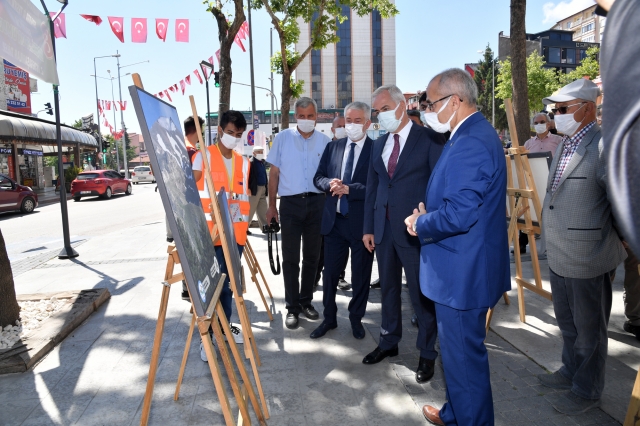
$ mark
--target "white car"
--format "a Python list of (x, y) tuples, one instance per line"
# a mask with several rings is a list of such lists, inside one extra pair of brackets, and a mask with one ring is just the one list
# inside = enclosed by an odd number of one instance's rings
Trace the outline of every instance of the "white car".
[(152, 172), (150, 166), (136, 166), (131, 174), (131, 182), (135, 184), (142, 182), (148, 182), (155, 183), (156, 181), (155, 177)]

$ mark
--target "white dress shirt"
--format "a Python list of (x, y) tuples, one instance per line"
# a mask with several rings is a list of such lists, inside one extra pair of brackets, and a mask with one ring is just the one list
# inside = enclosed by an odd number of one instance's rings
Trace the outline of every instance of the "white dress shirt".
[[(388, 137), (386, 141), (381, 155), (384, 165), (388, 170), (388, 162), (392, 152), (394, 144), (394, 139), (393, 135), (396, 133), (389, 133)], [(399, 140), (400, 150), (398, 159), (399, 159), (413, 124), (414, 123), (409, 119), (409, 123), (402, 128), (397, 134), (399, 135)]]
[[(366, 140), (366, 136), (356, 143), (354, 150), (354, 160), (352, 168), (352, 177), (356, 167), (361, 151), (362, 153), (363, 146)], [(348, 138), (347, 142), (343, 156), (340, 177), (341, 180), (344, 175), (348, 158), (349, 153), (351, 149), (351, 144), (355, 142)], [(337, 206), (337, 212), (340, 213), (340, 204), (338, 201)]]

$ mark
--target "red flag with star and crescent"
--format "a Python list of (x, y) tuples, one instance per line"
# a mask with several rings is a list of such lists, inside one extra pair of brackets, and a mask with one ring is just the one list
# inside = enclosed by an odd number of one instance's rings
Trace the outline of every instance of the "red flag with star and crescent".
[(108, 17), (108, 18), (112, 31), (121, 42), (124, 43), (123, 24), (123, 17)]
[(156, 21), (156, 33), (159, 39), (161, 39), (164, 43), (166, 40), (167, 32), (169, 19), (157, 18)]
[(99, 16), (95, 15), (80, 14), (80, 16), (87, 20), (96, 24), (96, 25), (100, 25), (102, 23), (102, 19)]
[[(66, 38), (66, 19), (64, 13), (60, 13), (58, 17), (54, 20), (54, 38)], [(50, 12), (50, 16), (53, 18), (58, 12)]]
[(176, 42), (189, 42), (189, 19), (176, 19), (175, 30)]
[(131, 18), (131, 41), (135, 43), (146, 43), (147, 39), (147, 18)]

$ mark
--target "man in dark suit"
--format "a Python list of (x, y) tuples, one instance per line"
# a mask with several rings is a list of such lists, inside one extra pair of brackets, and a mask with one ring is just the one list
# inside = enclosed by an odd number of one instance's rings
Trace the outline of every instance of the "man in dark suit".
[(446, 144), (441, 157), (430, 178), (424, 201), (405, 222), (407, 234), (417, 235), (421, 244), (420, 281), (422, 293), (435, 303), (440, 348), (447, 387), (447, 401), (440, 410), (428, 405), (423, 406), (423, 414), (431, 423), (441, 425), (494, 425), (494, 417), (488, 356), (484, 343), (487, 310), (496, 304), (503, 293), (511, 288), (507, 232), (504, 220), (504, 204), (506, 184), (506, 167), (501, 143), (496, 132), (477, 109), (477, 86), (468, 73), (461, 69), (449, 69), (435, 77), (427, 88), (427, 108), (425, 116), (428, 125), (440, 133), (451, 131), (451, 138)]
[(361, 322), (366, 310), (373, 259), (373, 253), (368, 251), (362, 243), (362, 233), (364, 217), (364, 202), (372, 142), (366, 135), (366, 131), (370, 124), (371, 108), (363, 102), (353, 102), (345, 107), (346, 137), (327, 145), (314, 178), (314, 185), (327, 194), (323, 213), (321, 233), (324, 237), (324, 249), (325, 267), (323, 275), (323, 292), (324, 322), (312, 332), (310, 337), (315, 339), (324, 336), (328, 331), (337, 327), (337, 306), (335, 300), (340, 275), (344, 268), (344, 260), (350, 248), (352, 252), (351, 262), (353, 293), (349, 306), (349, 316), (354, 337), (361, 340), (366, 335)]
[(420, 350), (420, 357), (415, 379), (419, 383), (427, 382), (433, 375), (434, 359), (438, 356), (434, 348), (437, 333), (434, 304), (420, 293), (419, 280), (419, 266), (420, 244), (417, 238), (408, 235), (403, 221), (423, 198), (431, 172), (442, 152), (442, 137), (432, 130), (417, 126), (407, 117), (405, 97), (397, 86), (391, 85), (379, 87), (372, 95), (373, 109), (378, 111), (379, 124), (390, 133), (379, 138), (373, 144), (367, 182), (364, 217), (363, 240), (366, 248), (372, 253), (375, 247), (378, 263), (382, 297), (382, 317), (379, 346), (362, 360), (366, 364), (375, 364), (387, 357), (398, 355), (398, 344), (402, 336), (401, 299), (402, 271), (404, 267), (412, 305), (418, 318), (418, 336), (416, 345)]

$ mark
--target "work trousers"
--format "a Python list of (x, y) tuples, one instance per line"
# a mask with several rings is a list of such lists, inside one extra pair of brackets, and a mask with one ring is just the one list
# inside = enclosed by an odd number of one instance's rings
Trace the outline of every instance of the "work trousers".
[(258, 213), (257, 214), (257, 218), (261, 230), (267, 223), (266, 218), (266, 213), (268, 206), (266, 195), (266, 186), (258, 186), (257, 189), (256, 195), (250, 195), (250, 202), (249, 225), (252, 222), (254, 214)]
[(572, 391), (582, 398), (595, 400), (600, 398), (604, 387), (605, 371), (605, 364), (607, 356), (608, 340), (607, 330), (612, 304), (612, 290), (610, 272), (588, 279), (580, 279), (559, 276), (550, 268), (550, 279), (555, 316), (563, 338), (562, 361), (563, 365), (558, 372), (573, 382)]
[[(230, 282), (228, 270), (222, 246), (215, 246), (215, 252), (220, 268), (220, 272), (227, 275), (223, 284), (223, 288), (220, 294), (220, 301), (228, 321), (231, 322), (232, 308), (232, 296), (233, 292), (230, 286)], [(242, 255), (244, 246), (240, 245), (237, 245), (240, 258)]]
[[(279, 213), (282, 239), (282, 270), (284, 279), (286, 308), (290, 313), (299, 314), (302, 307), (311, 304), (313, 297), (313, 288), (321, 246), (320, 233), (323, 207), (325, 200), (324, 194), (319, 194), (314, 196), (301, 198), (295, 197), (281, 197)], [(302, 268), (300, 264), (300, 258), (301, 244), (302, 246)]]

